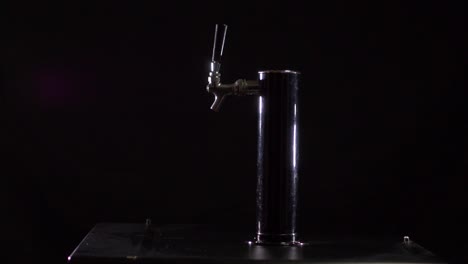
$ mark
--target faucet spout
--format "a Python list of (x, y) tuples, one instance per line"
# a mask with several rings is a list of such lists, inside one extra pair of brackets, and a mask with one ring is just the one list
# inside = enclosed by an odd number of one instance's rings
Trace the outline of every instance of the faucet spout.
[(223, 95), (219, 96), (215, 94), (215, 98), (213, 103), (210, 108), (212, 110), (216, 112), (219, 112), (219, 110), (223, 101), (224, 101), (225, 97), (225, 95)]
[[(258, 81), (247, 80), (243, 79), (239, 79), (235, 82), (231, 84), (221, 84), (220, 80), (215, 80), (217, 77), (212, 77), (212, 75), (217, 75), (210, 72), (209, 82), (207, 86), (207, 91), (215, 95), (214, 102), (210, 108), (216, 112), (218, 112), (226, 96), (231, 95), (236, 95), (240, 96), (245, 95), (259, 95), (259, 86)], [(218, 79), (220, 75), (218, 73)]]

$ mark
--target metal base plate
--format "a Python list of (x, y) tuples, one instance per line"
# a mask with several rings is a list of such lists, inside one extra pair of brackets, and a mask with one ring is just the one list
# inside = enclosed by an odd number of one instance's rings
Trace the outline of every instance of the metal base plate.
[(282, 263), (286, 262), (306, 263), (445, 263), (413, 241), (400, 239), (396, 240), (367, 239), (361, 238), (323, 239), (317, 238), (311, 239), (301, 234), (301, 239), (306, 242), (300, 246), (260, 245), (253, 243), (245, 243), (248, 237), (252, 237), (251, 233), (208, 226), (188, 225), (177, 225), (158, 228), (149, 227), (142, 224), (103, 223), (95, 226), (77, 247), (69, 257), (69, 263), (134, 263), (237, 263), (250, 263), (260, 261), (265, 261), (269, 263)]

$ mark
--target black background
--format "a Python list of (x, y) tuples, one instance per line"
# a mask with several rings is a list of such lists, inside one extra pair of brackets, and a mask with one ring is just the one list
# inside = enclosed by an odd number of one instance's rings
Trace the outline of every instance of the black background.
[(6, 241), (11, 263), (62, 263), (89, 230), (98, 222), (142, 222), (149, 217), (158, 225), (180, 223), (241, 223), (253, 228), (255, 216), (256, 150), (256, 99), (252, 97), (229, 98), (219, 114), (209, 110), (212, 98), (205, 90), (215, 23), (227, 23), (229, 27), (222, 67), (223, 82), (231, 82), (238, 78), (254, 79), (258, 70), (286, 68), (302, 72), (300, 107), (300, 227), (313, 233), (335, 234), (407, 235), (434, 252), (454, 261), (462, 259), (465, 249), (467, 194), (465, 142), (466, 126), (463, 65), (466, 61), (463, 4), (396, 1), (332, 1), (302, 2), (278, 1), (260, 2), (94, 1), (30, 2), (16, 1), (4, 7), (1, 54), (2, 70), (1, 109), (2, 195), (6, 194), (6, 220), (2, 241)]

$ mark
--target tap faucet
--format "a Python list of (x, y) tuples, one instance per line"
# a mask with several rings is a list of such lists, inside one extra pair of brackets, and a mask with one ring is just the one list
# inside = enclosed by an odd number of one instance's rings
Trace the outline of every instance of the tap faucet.
[[(211, 109), (217, 112), (220, 108), (226, 96), (231, 95), (259, 95), (258, 81), (254, 80), (239, 79), (231, 84), (222, 84), (220, 70), (221, 64), (220, 62), (224, 48), (224, 46), (227, 30), (227, 25), (223, 25), (223, 32), (219, 35), (222, 35), (222, 39), (218, 38), (218, 24), (216, 24), (215, 29), (214, 41), (212, 54), (212, 58), (210, 64), (210, 70), (208, 78), (208, 83), (206, 88), (208, 92), (214, 94), (214, 101), (212, 105), (211, 104)], [(217, 50), (217, 46), (220, 44), (221, 47)]]

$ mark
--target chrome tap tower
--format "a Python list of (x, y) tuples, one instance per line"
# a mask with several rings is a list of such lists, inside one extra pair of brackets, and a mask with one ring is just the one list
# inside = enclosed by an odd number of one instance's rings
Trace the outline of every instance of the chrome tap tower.
[(252, 243), (270, 245), (302, 245), (297, 239), (296, 221), (297, 213), (298, 181), (298, 104), (299, 72), (287, 70), (268, 70), (258, 72), (258, 80), (250, 80), (240, 79), (232, 84), (221, 84), (220, 61), (223, 51), (228, 26), (224, 25), (220, 33), (216, 24), (212, 58), (208, 80), (207, 91), (214, 94), (215, 100), (210, 109), (218, 111), (226, 96), (231, 95), (248, 95), (259, 96), (258, 107), (258, 145), (257, 168), (257, 196), (256, 200), (257, 218), (256, 228), (257, 232), (254, 242)]

